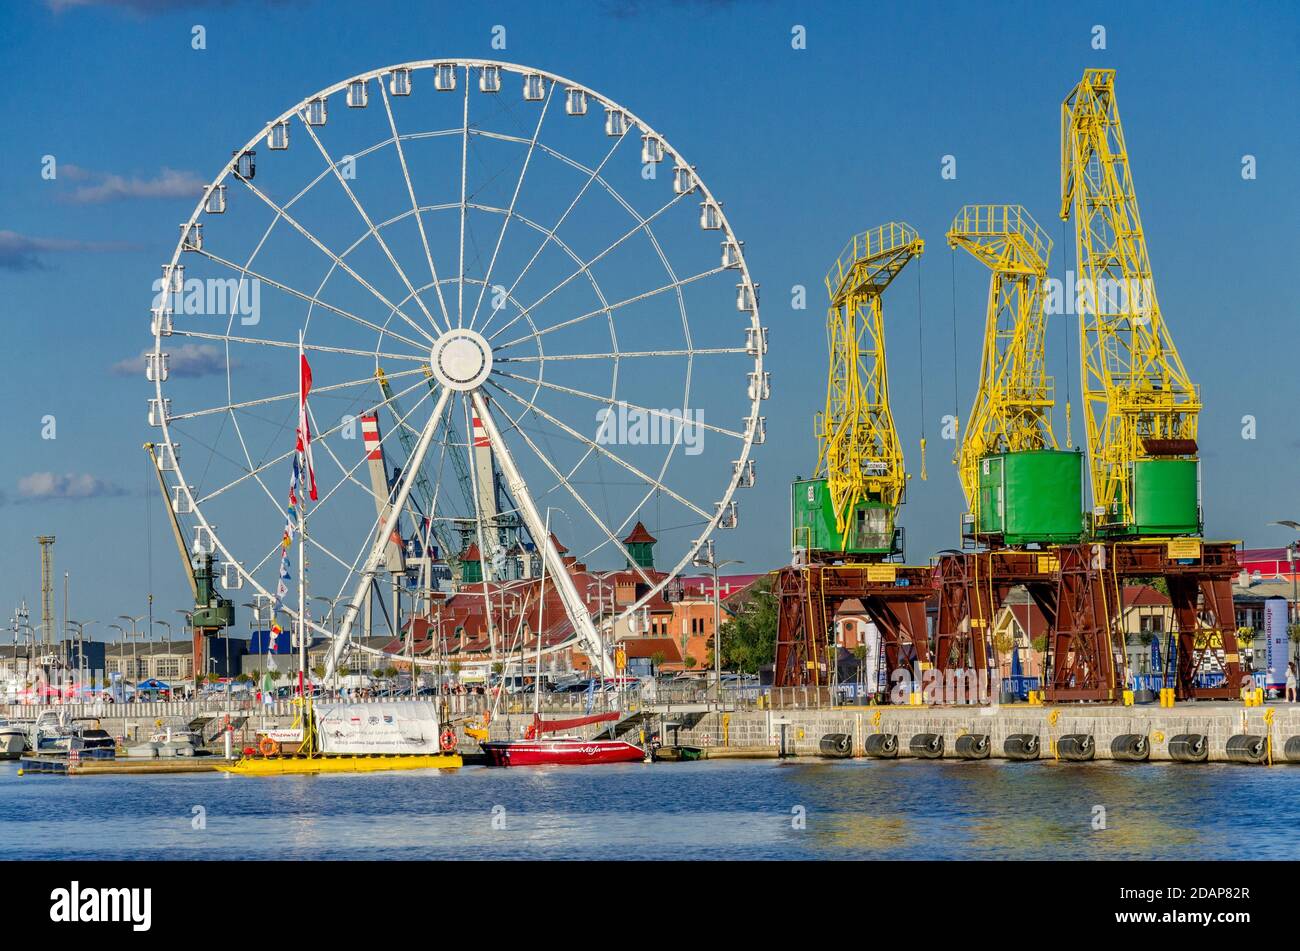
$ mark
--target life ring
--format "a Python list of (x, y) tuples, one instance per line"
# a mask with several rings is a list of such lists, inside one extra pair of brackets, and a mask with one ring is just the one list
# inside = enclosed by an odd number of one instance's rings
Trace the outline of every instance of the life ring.
[(263, 755), (268, 757), (274, 754), (278, 748), (278, 744), (269, 736), (264, 736), (259, 743), (259, 750)]
[(525, 728), (524, 735), (525, 739), (530, 740), (534, 740), (537, 735), (535, 724), (530, 724)]
[(443, 729), (439, 737), (440, 746), (443, 752), (451, 752), (457, 747), (457, 737), (455, 731), (449, 726)]

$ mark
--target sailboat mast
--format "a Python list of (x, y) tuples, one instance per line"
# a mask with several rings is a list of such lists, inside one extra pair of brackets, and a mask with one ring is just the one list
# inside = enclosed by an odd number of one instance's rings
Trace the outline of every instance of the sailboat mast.
[[(542, 657), (542, 641), (544, 626), (544, 611), (546, 568), (546, 559), (542, 558), (542, 562), (539, 585), (538, 621), (536, 655), (536, 672), (534, 686), (534, 710), (535, 718), (540, 715), (541, 671)], [(550, 538), (549, 520), (551, 511), (549, 506), (546, 511), (544, 534), (546, 539)]]

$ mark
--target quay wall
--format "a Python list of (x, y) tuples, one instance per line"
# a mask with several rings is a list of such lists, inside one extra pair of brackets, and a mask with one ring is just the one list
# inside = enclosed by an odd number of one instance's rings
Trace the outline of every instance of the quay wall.
[[(1208, 759), (1212, 762), (1230, 761), (1226, 751), (1230, 737), (1244, 734), (1270, 737), (1273, 762), (1286, 762), (1283, 750), (1288, 739), (1300, 736), (1300, 705), (1276, 703), (1250, 708), (1240, 703), (1182, 703), (1173, 708), (1087, 705), (1033, 706), (1028, 705), (927, 707), (881, 706), (786, 709), (703, 710), (701, 703), (682, 707), (656, 703), (641, 708), (639, 718), (626, 723), (619, 737), (638, 743), (641, 730), (659, 734), (664, 744), (815, 757), (824, 734), (850, 735), (853, 755), (862, 756), (869, 735), (890, 732), (898, 737), (898, 757), (908, 759), (910, 738), (921, 733), (940, 734), (944, 741), (944, 758), (955, 758), (956, 739), (963, 734), (988, 734), (991, 758), (1006, 758), (1003, 745), (1011, 734), (1030, 734), (1039, 738), (1039, 759), (1053, 759), (1056, 740), (1066, 734), (1091, 734), (1097, 760), (1112, 759), (1111, 740), (1127, 733), (1147, 736), (1151, 761), (1170, 761), (1169, 740), (1180, 734), (1204, 734), (1208, 739)], [(255, 744), (257, 729), (291, 726), (296, 709), (288, 702), (248, 709), (228, 709), (218, 702), (191, 703), (133, 704), (128, 707), (0, 705), (0, 715), (12, 720), (33, 718), (44, 710), (63, 710), (68, 716), (96, 718), (101, 728), (132, 743), (164, 728), (181, 729), (197, 716), (220, 716), (228, 711), (237, 724), (235, 746)], [(490, 739), (520, 738), (532, 715), (522, 710), (498, 713), (489, 726)], [(606, 730), (610, 724), (594, 724), (566, 731), (589, 739)], [(548, 717), (572, 716), (581, 711), (566, 708), (542, 711)], [(461, 750), (476, 751), (477, 743), (461, 735)], [(455, 720), (478, 712), (469, 708), (452, 712)]]
[(664, 742), (697, 747), (783, 748), (786, 755), (818, 755), (820, 738), (832, 732), (851, 736), (853, 755), (862, 757), (867, 736), (877, 732), (898, 735), (899, 758), (910, 758), (909, 743), (914, 734), (942, 734), (944, 741), (944, 758), (956, 758), (955, 743), (961, 734), (987, 734), (990, 738), (990, 758), (1006, 758), (1003, 745), (1010, 734), (1033, 734), (1039, 738), (1040, 759), (1054, 759), (1055, 742), (1065, 734), (1092, 734), (1096, 760), (1112, 760), (1111, 741), (1124, 734), (1140, 734), (1148, 737), (1150, 761), (1172, 761), (1168, 742), (1179, 734), (1203, 734), (1208, 738), (1209, 762), (1230, 761), (1225, 751), (1230, 737), (1247, 734), (1271, 737), (1273, 762), (1284, 762), (1283, 749), (1287, 740), (1300, 735), (1300, 706), (1280, 705), (1247, 708), (1241, 704), (1203, 704), (1163, 708), (1083, 706), (880, 707), (710, 712), (688, 727), (691, 718), (667, 713), (665, 720), (683, 722), (681, 728), (665, 730)]

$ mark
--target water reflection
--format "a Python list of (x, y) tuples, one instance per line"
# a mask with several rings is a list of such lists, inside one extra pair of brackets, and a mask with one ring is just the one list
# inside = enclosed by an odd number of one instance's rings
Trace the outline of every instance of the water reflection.
[[(9, 858), (627, 858), (727, 859), (731, 858), (932, 859), (993, 858), (1292, 858), (1295, 853), (1288, 830), (1300, 819), (1300, 769), (1229, 766), (894, 761), (799, 761), (725, 761), (574, 769), (502, 770), (249, 778), (215, 774), (115, 777), (18, 777), (12, 764), (0, 766), (0, 847)], [(192, 828), (194, 805), (206, 809), (206, 829)]]

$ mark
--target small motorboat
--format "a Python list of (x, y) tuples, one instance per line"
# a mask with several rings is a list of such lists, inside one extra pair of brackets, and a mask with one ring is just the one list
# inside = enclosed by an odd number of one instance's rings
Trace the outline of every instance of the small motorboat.
[(27, 732), (25, 728), (17, 724), (13, 724), (4, 718), (0, 718), (0, 759), (18, 759), (27, 749)]
[(98, 721), (90, 717), (86, 723), (80, 722), (82, 718), (68, 718), (64, 712), (46, 711), (39, 716), (32, 727), (27, 740), (32, 750), (39, 753), (65, 754), (75, 747), (79, 752), (94, 751), (114, 751), (116, 744), (114, 738), (108, 733), (98, 727)]

